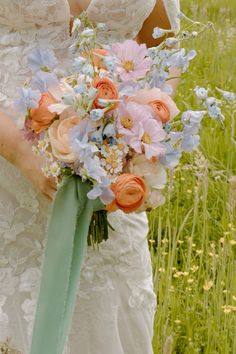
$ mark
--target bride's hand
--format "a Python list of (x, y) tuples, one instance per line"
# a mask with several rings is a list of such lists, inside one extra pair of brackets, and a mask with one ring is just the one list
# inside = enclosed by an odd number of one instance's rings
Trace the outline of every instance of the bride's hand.
[(44, 158), (33, 153), (30, 143), (27, 142), (24, 147), (20, 147), (17, 152), (15, 165), (19, 168), (24, 176), (29, 179), (34, 186), (45, 196), (52, 202), (53, 196), (57, 189), (56, 180), (51, 177), (46, 177), (41, 169), (47, 164)]

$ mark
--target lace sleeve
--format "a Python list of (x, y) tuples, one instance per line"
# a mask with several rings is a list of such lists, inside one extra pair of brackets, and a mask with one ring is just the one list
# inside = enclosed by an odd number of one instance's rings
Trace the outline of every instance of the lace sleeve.
[(179, 17), (180, 9), (180, 4), (179, 0), (163, 0), (166, 10), (171, 26), (171, 27), (174, 31), (178, 31), (180, 28), (180, 21)]

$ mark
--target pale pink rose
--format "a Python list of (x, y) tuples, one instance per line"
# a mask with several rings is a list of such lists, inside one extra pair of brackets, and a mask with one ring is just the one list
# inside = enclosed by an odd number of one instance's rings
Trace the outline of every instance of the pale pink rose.
[(172, 99), (168, 94), (163, 92), (158, 88), (152, 88), (154, 89), (146, 90), (148, 89), (143, 89), (137, 92), (137, 94), (133, 97), (131, 97), (131, 100), (136, 102), (140, 104), (149, 105), (152, 109), (154, 116), (163, 123), (167, 123), (170, 120), (177, 116), (180, 112), (175, 103)]
[(78, 125), (80, 121), (81, 120), (77, 117), (69, 117), (69, 118), (57, 120), (53, 122), (53, 123), (49, 128), (48, 133), (49, 131), (49, 137), (52, 148), (52, 151), (55, 157), (61, 161), (68, 163), (72, 163), (75, 162), (76, 158), (75, 154), (72, 150), (70, 146), (70, 141), (69, 136), (71, 129)]
[(150, 159), (152, 160), (147, 160), (145, 156), (144, 155), (140, 155), (136, 154), (131, 160), (129, 164), (129, 167), (130, 173), (140, 176), (144, 179), (146, 183), (150, 190), (153, 188), (158, 189), (164, 189), (167, 181), (167, 174), (165, 169), (156, 158)]

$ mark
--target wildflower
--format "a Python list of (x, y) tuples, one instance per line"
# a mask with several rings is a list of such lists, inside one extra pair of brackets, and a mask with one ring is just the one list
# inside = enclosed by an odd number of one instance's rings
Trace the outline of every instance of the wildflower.
[(152, 62), (151, 58), (148, 57), (148, 53), (146, 45), (143, 44), (139, 45), (133, 40), (128, 40), (123, 43), (115, 43), (112, 47), (112, 51), (116, 58), (117, 64), (117, 72), (120, 76), (123, 81), (127, 81), (132, 79), (136, 79), (143, 78), (149, 70), (151, 66)]
[(33, 49), (28, 58), (28, 62), (31, 69), (36, 72), (40, 70), (44, 71), (48, 71), (52, 70), (57, 66), (58, 62), (53, 51), (49, 49), (43, 48), (36, 48), (34, 49)]
[(165, 268), (160, 268), (158, 269), (160, 273), (165, 273)]
[(206, 291), (209, 291), (213, 286), (213, 281), (211, 280), (207, 282), (206, 282), (204, 286), (203, 285), (203, 289)]

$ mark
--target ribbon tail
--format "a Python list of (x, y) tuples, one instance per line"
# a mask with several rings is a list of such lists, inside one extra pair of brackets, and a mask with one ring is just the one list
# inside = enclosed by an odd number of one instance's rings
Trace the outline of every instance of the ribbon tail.
[[(78, 289), (79, 287), (81, 270), (84, 258), (84, 254), (87, 246), (87, 237), (90, 223), (93, 211), (90, 205), (86, 204), (86, 205), (78, 220), (77, 229), (75, 236), (74, 243), (73, 257), (71, 269), (68, 292), (67, 301), (67, 305), (65, 309), (64, 317), (64, 321), (62, 325), (61, 339), (60, 348), (64, 348), (68, 333), (68, 324), (71, 324), (73, 316), (74, 309), (76, 305), (77, 295)], [(57, 354), (62, 353), (60, 349)]]
[(80, 215), (77, 221), (77, 226), (74, 240), (74, 244), (73, 257), (70, 276), (67, 301), (67, 305), (65, 309), (64, 320), (61, 335), (61, 342), (60, 347), (64, 348), (68, 333), (68, 324), (71, 323), (76, 302), (80, 279), (81, 270), (84, 258), (84, 254), (87, 247), (87, 240), (89, 228), (93, 212), (103, 209), (104, 205), (100, 201), (99, 199), (93, 200), (87, 199), (87, 195), (89, 188), (84, 184), (79, 179), (77, 184), (78, 192), (78, 196), (82, 195), (86, 198), (86, 202)]
[(78, 199), (77, 183), (75, 178), (68, 178), (58, 191), (55, 197), (50, 220), (48, 227), (48, 234), (42, 271), (41, 283), (36, 312), (32, 337), (30, 354), (62, 354), (57, 350), (60, 339), (62, 324), (64, 324), (64, 314), (67, 304), (67, 300), (74, 245), (74, 237), (77, 224), (78, 209), (83, 210), (83, 201)]

